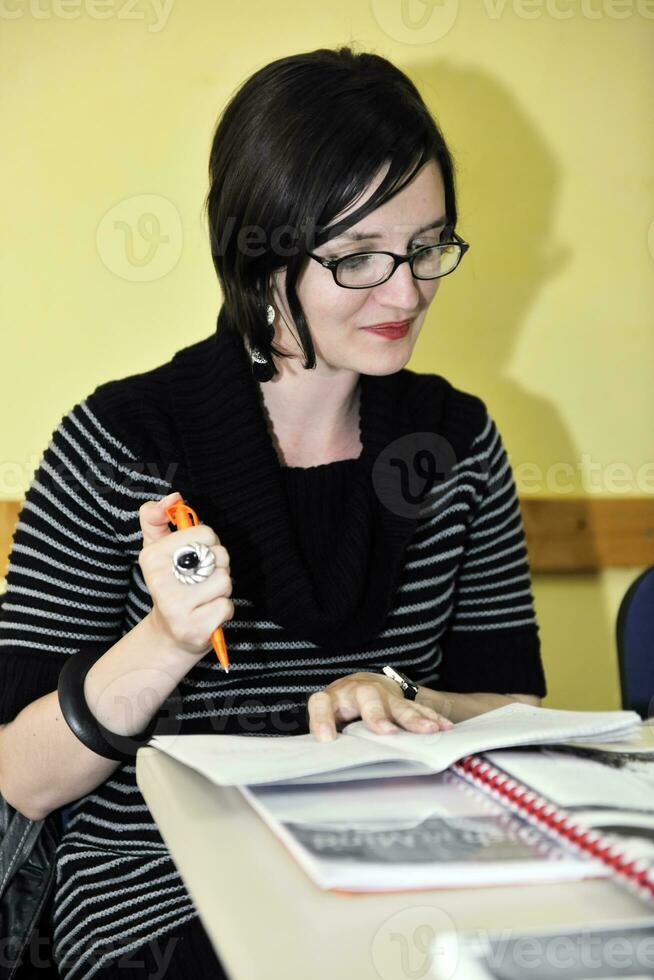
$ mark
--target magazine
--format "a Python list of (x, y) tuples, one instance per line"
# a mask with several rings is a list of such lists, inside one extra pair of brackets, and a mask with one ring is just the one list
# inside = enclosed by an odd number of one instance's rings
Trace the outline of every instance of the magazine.
[(363, 892), (465, 887), (567, 880), (607, 876), (607, 870), (581, 857), (514, 814), (450, 770), (440, 774), (308, 785), (239, 787), (242, 793), (320, 889)]

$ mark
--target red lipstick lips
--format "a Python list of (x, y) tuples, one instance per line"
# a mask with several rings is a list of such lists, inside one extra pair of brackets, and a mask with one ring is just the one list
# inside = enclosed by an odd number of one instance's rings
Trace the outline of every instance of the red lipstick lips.
[(408, 333), (412, 320), (406, 320), (399, 322), (392, 322), (361, 328), (389, 339), (398, 339), (405, 336)]

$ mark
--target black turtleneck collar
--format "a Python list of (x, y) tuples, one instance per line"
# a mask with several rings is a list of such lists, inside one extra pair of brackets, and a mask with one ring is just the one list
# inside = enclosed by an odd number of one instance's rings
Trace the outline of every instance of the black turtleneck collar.
[(261, 604), (271, 620), (288, 629), (291, 638), (308, 639), (327, 649), (358, 649), (381, 630), (392, 603), (403, 564), (404, 552), (418, 519), (394, 514), (380, 502), (371, 484), (372, 465), (386, 446), (402, 435), (425, 429), (425, 419), (433, 419), (433, 432), (441, 414), (444, 389), (438, 378), (405, 370), (382, 377), (361, 374), (360, 429), (362, 452), (357, 462), (357, 478), (353, 483), (339, 554), (339, 564), (343, 577), (341, 593), (325, 608), (319, 604), (313, 584), (298, 549), (292, 529), (280, 463), (269, 432), (258, 384), (252, 376), (249, 357), (241, 337), (226, 323), (221, 310), (215, 335), (179, 351), (172, 360), (172, 396), (175, 420), (184, 449), (188, 486), (179, 488), (204, 523), (211, 525), (230, 554), (234, 596), (250, 598)]

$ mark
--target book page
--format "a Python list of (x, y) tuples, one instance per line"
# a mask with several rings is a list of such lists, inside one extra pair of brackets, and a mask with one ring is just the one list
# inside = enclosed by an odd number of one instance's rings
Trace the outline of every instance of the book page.
[(583, 807), (603, 807), (651, 812), (654, 807), (654, 787), (632, 773), (596, 761), (549, 749), (526, 751), (501, 749), (496, 751), (484, 752), (484, 758), (526, 786), (556, 805), (568, 809)]
[(376, 735), (360, 720), (345, 726), (344, 732), (361, 738), (394, 747), (437, 771), (443, 770), (462, 757), (489, 749), (519, 745), (534, 745), (599, 734), (607, 739), (612, 735), (620, 737), (642, 723), (636, 712), (622, 711), (600, 712), (579, 712), (540, 708), (516, 702), (457, 723), (452, 729), (426, 734), (416, 734), (403, 730), (391, 735)]
[(601, 750), (612, 753), (616, 752), (654, 756), (654, 726), (652, 719), (648, 719), (632, 732), (621, 739), (613, 739), (609, 742), (605, 742), (601, 735), (590, 737), (588, 741), (577, 739), (569, 742), (561, 741), (562, 745), (585, 747), (595, 750)]
[[(261, 784), (291, 779), (308, 775), (333, 774), (356, 767), (401, 760), (406, 757), (391, 747), (338, 734), (334, 741), (321, 743), (311, 735), (271, 737), (267, 736), (246, 736), (189, 734), (185, 735), (155, 735), (148, 744), (201, 773), (218, 785)], [(407, 766), (412, 773), (420, 766), (411, 761)]]
[[(402, 730), (393, 735), (379, 735), (371, 731), (363, 721), (351, 722), (330, 742), (318, 742), (313, 735), (286, 736), (184, 735), (154, 735), (148, 744), (166, 753), (202, 773), (220, 785), (252, 785), (329, 774), (329, 779), (353, 767), (404, 760), (407, 774), (416, 774), (421, 763), (427, 772), (441, 772), (463, 756), (486, 749), (550, 741), (602, 731), (606, 735), (623, 730), (629, 722), (640, 724), (640, 717), (634, 712), (569, 712), (538, 708), (520, 703), (513, 703), (454, 725), (452, 729), (421, 735)], [(398, 776), (403, 774), (403, 767), (399, 766)]]

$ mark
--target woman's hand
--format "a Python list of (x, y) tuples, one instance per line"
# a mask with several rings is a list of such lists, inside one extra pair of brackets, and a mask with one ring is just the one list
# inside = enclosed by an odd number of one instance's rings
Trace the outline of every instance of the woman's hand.
[(390, 734), (403, 729), (422, 734), (453, 728), (452, 722), (427, 706), (405, 699), (401, 688), (395, 681), (381, 673), (365, 672), (355, 672), (333, 682), (325, 688), (310, 695), (307, 702), (310, 732), (320, 741), (332, 740), (336, 736), (336, 723), (350, 721), (360, 717), (373, 732), (380, 734)]
[[(215, 628), (234, 616), (234, 604), (229, 598), (232, 590), (229, 554), (209, 525), (201, 524), (171, 532), (165, 510), (182, 497), (176, 492), (160, 500), (147, 501), (139, 508), (139, 518), (143, 535), (143, 547), (137, 558), (154, 606), (149, 614), (156, 632), (180, 648), (199, 659), (211, 649), (211, 635)], [(194, 542), (204, 544), (212, 550), (216, 559), (216, 568), (203, 582), (189, 585), (179, 582), (173, 573), (172, 558), (177, 548)]]

